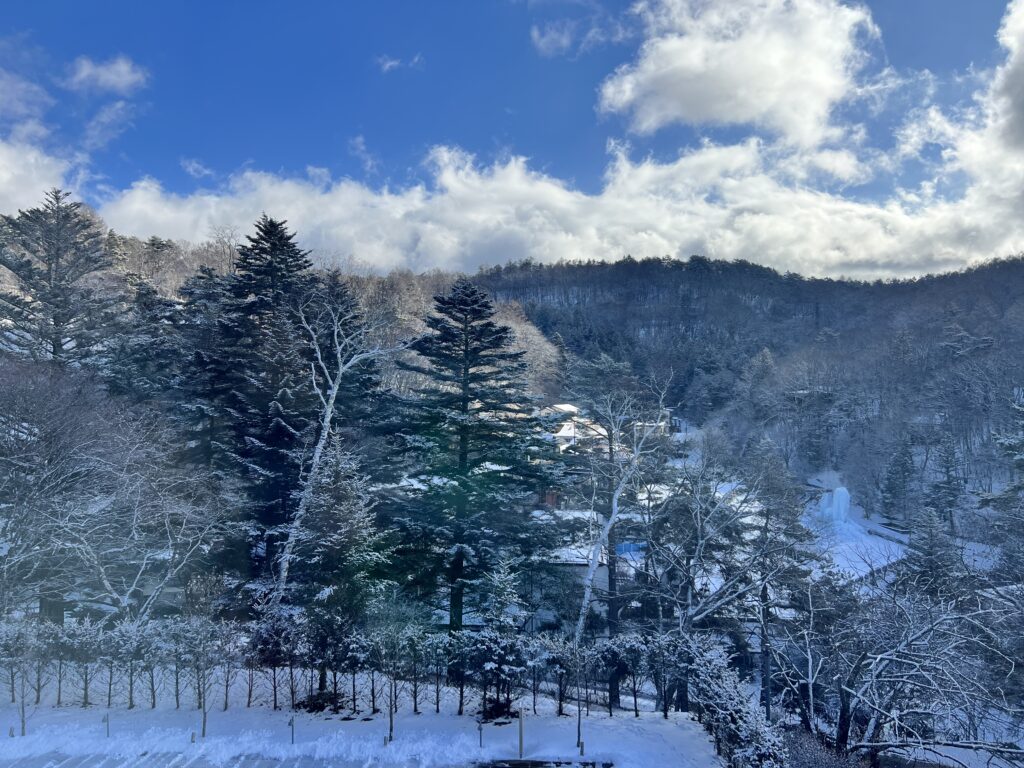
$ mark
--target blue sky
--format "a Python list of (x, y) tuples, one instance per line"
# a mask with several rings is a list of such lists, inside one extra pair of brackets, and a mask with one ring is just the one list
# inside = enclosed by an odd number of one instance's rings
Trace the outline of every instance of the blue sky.
[(1024, 162), (1015, 136), (1017, 56), (1024, 9), (991, 0), (901, 0), (863, 4), (831, 0), (650, 0), (642, 6), (616, 0), (502, 0), (471, 2), (274, 3), (248, 2), (11, 3), (0, 20), (0, 205), (6, 212), (36, 201), (47, 184), (70, 186), (119, 231), (198, 240), (220, 225), (243, 231), (262, 210), (290, 219), (306, 243), (328, 258), (351, 256), (382, 269), (398, 266), (466, 268), (512, 258), (611, 258), (625, 254), (742, 258), (813, 274), (904, 275), (954, 267), (1024, 248), (1012, 175)]

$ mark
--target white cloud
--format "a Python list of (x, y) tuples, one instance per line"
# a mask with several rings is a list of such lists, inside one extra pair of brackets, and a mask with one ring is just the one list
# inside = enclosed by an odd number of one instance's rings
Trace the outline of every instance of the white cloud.
[(710, 3), (699, 0), (650, 0), (635, 7), (645, 23), (646, 37), (634, 61), (617, 69), (600, 87), (600, 106), (603, 111), (629, 114), (632, 130), (647, 135), (669, 124), (716, 125), (744, 124), (769, 129), (791, 144), (808, 147), (842, 134), (830, 119), (833, 108), (855, 90), (855, 78), (864, 60), (859, 40), (878, 34), (869, 12), (864, 7), (845, 5), (836, 0), (731, 0), (725, 3)]
[[(998, 33), (1006, 60), (979, 80), (978, 91), (970, 102), (951, 109), (916, 101), (896, 136), (896, 147), (887, 154), (870, 146), (863, 127), (845, 125), (843, 140), (801, 142), (793, 136), (826, 136), (833, 128), (828, 110), (824, 121), (780, 135), (773, 131), (729, 144), (707, 141), (669, 160), (641, 156), (624, 143), (612, 143), (602, 186), (590, 193), (534, 168), (526, 158), (511, 156), (487, 164), (454, 147), (435, 147), (427, 156), (423, 182), (400, 187), (379, 187), (349, 179), (333, 179), (325, 169), (312, 167), (297, 177), (246, 169), (228, 177), (224, 184), (186, 194), (171, 193), (156, 180), (145, 177), (126, 189), (106, 191), (99, 211), (118, 232), (200, 240), (218, 225), (247, 231), (262, 211), (288, 219), (304, 244), (324, 255), (353, 256), (383, 269), (394, 267), (467, 269), (527, 256), (541, 260), (691, 255), (744, 259), (806, 274), (868, 277), (916, 274), (955, 267), (1024, 250), (1024, 159), (1017, 94), (1024, 92), (1024, 0), (1014, 0)], [(35, 203), (44, 189), (67, 179), (76, 169), (34, 146), (0, 140), (0, 211)], [(894, 190), (875, 199), (847, 197), (841, 187), (884, 175)], [(348, 147), (355, 157), (371, 156), (364, 137), (356, 136)], [(903, 167), (914, 167), (914, 182), (900, 186)], [(850, 92), (864, 91), (864, 82), (855, 82)]]
[(538, 25), (532, 25), (530, 32), (531, 41), (534, 47), (541, 56), (552, 57), (567, 53), (571, 48), (574, 42), (576, 31), (576, 23), (572, 20), (565, 19)]
[(52, 156), (33, 145), (13, 140), (0, 140), (0, 212), (10, 214), (21, 208), (31, 207), (40, 203), (46, 189), (65, 185), (70, 166), (68, 162)]
[(402, 63), (400, 59), (390, 57), (385, 55), (377, 56), (377, 63), (382, 73), (387, 73), (400, 67)]
[(378, 56), (375, 60), (378, 67), (383, 74), (387, 74), (400, 68), (409, 68), (416, 69), (421, 67), (424, 61), (421, 53), (416, 53), (411, 59), (405, 60), (384, 54)]
[(707, 144), (670, 163), (630, 160), (624, 147), (614, 147), (602, 191), (588, 196), (560, 180), (531, 170), (525, 158), (515, 157), (483, 167), (457, 148), (435, 147), (429, 158), (430, 182), (401, 189), (375, 189), (349, 179), (337, 180), (290, 178), (254, 171), (241, 172), (223, 190), (176, 196), (148, 178), (106, 201), (100, 212), (120, 232), (197, 240), (218, 224), (247, 229), (262, 210), (289, 220), (305, 245), (324, 253), (355, 257), (384, 269), (400, 266), (467, 269), (527, 256), (541, 260), (661, 256), (685, 257), (695, 252), (718, 258), (740, 258), (808, 274), (851, 274), (861, 276), (917, 273), (963, 265), (973, 259), (1010, 253), (1015, 242), (1024, 243), (1024, 227), (995, 220), (974, 206), (940, 202), (918, 211), (894, 201), (879, 204), (855, 201), (782, 182), (771, 171), (767, 149), (755, 139), (733, 146)]
[(214, 172), (206, 166), (200, 160), (193, 158), (181, 158), (179, 164), (186, 174), (196, 179), (200, 179), (213, 176)]
[(75, 60), (65, 84), (70, 90), (108, 92), (125, 96), (145, 86), (149, 78), (149, 72), (122, 54), (103, 62), (98, 62), (86, 56), (81, 56)]
[(132, 120), (135, 114), (135, 107), (123, 99), (104, 105), (86, 125), (82, 145), (88, 151), (95, 151), (103, 148), (120, 135), (132, 125)]
[(7, 124), (28, 120), (38, 120), (53, 103), (53, 99), (44, 88), (12, 72), (0, 68), (0, 122)]
[(378, 160), (369, 150), (364, 136), (360, 134), (348, 140), (348, 150), (350, 155), (359, 160), (363, 168), (364, 173), (369, 174), (376, 173), (378, 165)]

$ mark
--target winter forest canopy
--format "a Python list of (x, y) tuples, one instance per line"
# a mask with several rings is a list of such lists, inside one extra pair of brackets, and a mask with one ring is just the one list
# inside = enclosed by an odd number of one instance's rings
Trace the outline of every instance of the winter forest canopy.
[(0, 657), (11, 701), (25, 714), (42, 702), (156, 707), (160, 697), (203, 712), (229, 703), (230, 689), (270, 685), (272, 707), (388, 712), (447, 707), (493, 720), (547, 696), (562, 715), (600, 707), (626, 718), (645, 710), (693, 712), (734, 766), (803, 765), (813, 751), (856, 762), (903, 752), (1020, 757), (1024, 602), (1023, 259), (1009, 259), (962, 272), (899, 282), (815, 281), (742, 262), (656, 260), (553, 264), (511, 263), (468, 276), (439, 272), (372, 275), (315, 266), (286, 222), (264, 215), (244, 237), (195, 244), (120, 236), (64, 191), (52, 190), (39, 206), (3, 217), (0, 226)]

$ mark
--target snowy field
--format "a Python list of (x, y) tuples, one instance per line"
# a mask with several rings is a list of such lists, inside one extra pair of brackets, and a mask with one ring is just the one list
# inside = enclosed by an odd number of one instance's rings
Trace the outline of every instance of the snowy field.
[[(386, 713), (370, 719), (340, 720), (344, 715), (295, 713), (295, 745), (290, 744), (289, 712), (260, 708), (210, 712), (207, 739), (198, 738), (199, 721), (194, 710), (109, 709), (111, 736), (105, 737), (104, 707), (40, 707), (30, 714), (26, 737), (7, 738), (10, 726), (18, 732), (18, 712), (9, 704), (0, 710), (0, 768), (121, 768), (174, 766), (240, 768), (349, 768), (360, 766), (426, 767), (468, 766), (487, 761), (518, 757), (518, 723), (483, 726), (483, 748), (473, 716), (402, 712), (396, 717), (395, 740), (385, 747), (388, 725)], [(524, 759), (608, 761), (619, 767), (720, 768), (708, 735), (689, 716), (673, 714), (667, 722), (657, 713), (643, 713), (638, 720), (626, 711), (612, 718), (594, 711), (583, 719), (584, 759), (577, 754), (575, 716), (558, 718), (553, 714), (528, 715), (524, 723)]]

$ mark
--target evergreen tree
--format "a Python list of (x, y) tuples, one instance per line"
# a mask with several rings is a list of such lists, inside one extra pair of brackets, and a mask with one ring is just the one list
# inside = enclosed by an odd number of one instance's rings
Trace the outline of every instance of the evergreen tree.
[(389, 560), (385, 538), (375, 525), (368, 479), (363, 475), (354, 456), (343, 451), (340, 440), (334, 438), (329, 446), (316, 478), (301, 537), (295, 548), (288, 599), (292, 604), (304, 607), (307, 632), (312, 652), (320, 667), (320, 691), (326, 688), (327, 659), (339, 656), (339, 639), (350, 634), (366, 615), (367, 607), (379, 595), (384, 582), (384, 567)]
[(263, 216), (256, 222), (256, 231), (239, 250), (236, 271), (227, 284), (226, 310), (220, 326), (219, 346), (227, 382), (223, 406), (231, 421), (233, 432), (233, 456), (240, 464), (242, 481), (253, 509), (251, 530), (252, 576), (263, 580), (270, 578), (283, 531), (294, 504), (294, 495), (299, 483), (304, 448), (310, 438), (310, 417), (317, 410), (309, 383), (308, 348), (294, 322), (294, 308), (311, 287), (311, 263), (306, 252), (299, 248), (285, 222)]
[(411, 512), (403, 522), (408, 535), (406, 556), (421, 563), (421, 578), (441, 578), (447, 590), (450, 628), (458, 631), (463, 625), (466, 587), (492, 568), (501, 549), (515, 550), (528, 548), (529, 516), (524, 509), (540, 486), (539, 423), (531, 414), (533, 408), (525, 390), (523, 352), (514, 350), (512, 329), (494, 323), (495, 309), (486, 294), (466, 279), (458, 279), (447, 295), (435, 297), (435, 312), (425, 320), (430, 331), (414, 344), (419, 360), (401, 363), (404, 369), (423, 375), (431, 384), (416, 391), (417, 399), (409, 404), (413, 430), (409, 440), (420, 462), (412, 477), (419, 489)]
[(947, 598), (963, 589), (966, 570), (955, 541), (950, 534), (944, 517), (931, 505), (925, 505), (914, 515), (907, 555), (903, 564), (906, 580), (917, 590), (932, 595)]
[(908, 521), (911, 516), (908, 509), (911, 499), (911, 482), (914, 471), (914, 463), (910, 443), (906, 440), (902, 440), (891, 458), (887, 467), (882, 490), (882, 505), (883, 513), (892, 521)]
[(42, 206), (19, 212), (16, 217), (5, 217), (0, 225), (0, 265), (13, 276), (15, 291), (0, 289), (0, 325), (5, 326), (0, 336), (0, 347), (31, 358), (65, 363), (80, 362), (94, 354), (113, 324), (116, 297), (106, 295), (96, 285), (96, 276), (111, 266), (100, 227), (80, 202), (69, 202), (70, 194), (56, 189), (48, 192)]
[(939, 478), (931, 484), (928, 490), (926, 501), (946, 524), (950, 535), (956, 536), (956, 522), (957, 514), (963, 495), (963, 487), (955, 443), (951, 434), (946, 430), (940, 440), (936, 456)]
[(151, 284), (137, 278), (129, 277), (134, 295), (127, 311), (119, 323), (118, 331), (104, 352), (104, 375), (110, 390), (116, 394), (140, 401), (168, 401), (172, 396), (180, 378), (182, 353), (180, 329), (181, 313), (179, 304), (161, 296)]
[(189, 463), (222, 473), (230, 468), (234, 469), (231, 418), (228, 403), (236, 373), (231, 368), (224, 339), (229, 336), (229, 280), (207, 267), (201, 267), (196, 275), (189, 279), (181, 289), (183, 304), (181, 321), (178, 327), (181, 369), (178, 412), (188, 434), (184, 455)]

